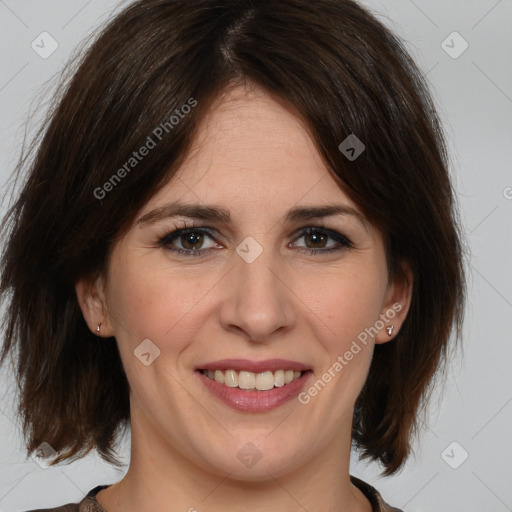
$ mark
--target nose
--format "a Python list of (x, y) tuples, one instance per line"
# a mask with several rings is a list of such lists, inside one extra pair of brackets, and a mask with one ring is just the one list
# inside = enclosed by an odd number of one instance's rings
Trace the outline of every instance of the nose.
[(237, 254), (234, 255), (235, 261), (233, 268), (224, 287), (224, 300), (221, 308), (220, 319), (223, 329), (241, 334), (250, 341), (260, 343), (270, 343), (275, 337), (277, 332), (282, 333), (292, 328), (296, 318), (296, 312), (294, 306), (294, 297), (290, 277), (286, 273), (283, 265), (272, 256), (272, 251), (264, 251), (250, 264)]

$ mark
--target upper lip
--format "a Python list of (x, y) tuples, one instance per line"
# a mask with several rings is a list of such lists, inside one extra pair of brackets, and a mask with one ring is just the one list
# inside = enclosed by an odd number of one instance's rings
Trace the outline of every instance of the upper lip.
[(203, 364), (195, 368), (198, 370), (226, 370), (230, 369), (237, 370), (246, 371), (254, 373), (261, 373), (267, 371), (287, 370), (304, 371), (311, 369), (306, 365), (296, 361), (281, 359), (270, 359), (259, 361), (253, 361), (245, 359), (225, 359)]

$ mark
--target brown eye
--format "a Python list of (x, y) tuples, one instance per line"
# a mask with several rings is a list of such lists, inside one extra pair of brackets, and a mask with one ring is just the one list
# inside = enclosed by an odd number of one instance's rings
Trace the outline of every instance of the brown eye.
[[(297, 236), (296, 240), (304, 239), (305, 245), (302, 246), (294, 244), (300, 252), (306, 252), (311, 255), (327, 253), (341, 250), (353, 247), (352, 242), (345, 236), (338, 232), (322, 228), (311, 227), (301, 231)], [(329, 239), (333, 240), (336, 243), (328, 245)]]
[(329, 237), (322, 233), (315, 232), (311, 232), (304, 235), (305, 241), (310, 240), (310, 244), (306, 243), (308, 248), (313, 248), (320, 249), (325, 248), (325, 244), (326, 244)]
[(180, 241), (184, 249), (192, 250), (196, 250), (200, 249), (204, 241), (204, 234), (197, 232), (189, 232), (180, 236)]
[[(202, 256), (211, 251), (215, 246), (215, 240), (212, 234), (205, 228), (187, 228), (183, 229), (178, 229), (167, 234), (159, 239), (159, 245), (167, 250), (181, 255), (192, 256)], [(211, 240), (210, 245), (205, 247), (206, 238)]]

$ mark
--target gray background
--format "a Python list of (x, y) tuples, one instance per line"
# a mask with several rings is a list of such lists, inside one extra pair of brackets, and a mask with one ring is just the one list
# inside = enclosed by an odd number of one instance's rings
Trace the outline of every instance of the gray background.
[[(420, 66), (427, 74), (449, 138), (454, 179), (471, 254), (468, 312), (465, 327), (464, 353), (453, 359), (445, 384), (437, 388), (420, 442), (415, 444), (415, 455), (400, 474), (387, 479), (378, 477), (379, 467), (353, 461), (351, 472), (376, 486), (390, 503), (411, 512), (429, 511), (444, 512), (497, 512), (512, 510), (512, 389), (510, 321), (512, 317), (511, 237), (512, 217), (512, 73), (510, 67), (512, 51), (512, 0), (449, 1), (401, 0), (365, 0), (404, 40)], [(72, 50), (93, 29), (129, 2), (107, 0), (0, 0), (0, 182), (3, 189), (18, 157), (24, 135), (27, 115), (46, 82), (62, 69)], [(81, 499), (92, 486), (116, 482), (125, 474), (109, 467), (94, 454), (72, 464), (53, 468), (41, 467), (24, 453), (14, 413), (15, 395), (11, 376), (4, 366), (0, 380), (0, 511), (9, 512), (54, 506)], [(41, 58), (30, 45), (44, 30), (58, 42), (58, 49), (46, 59)], [(470, 46), (457, 58), (453, 58), (443, 49), (442, 42), (455, 30)], [(443, 46), (453, 54), (463, 48), (461, 38), (450, 36)], [(123, 461), (129, 463), (128, 438), (121, 442)]]

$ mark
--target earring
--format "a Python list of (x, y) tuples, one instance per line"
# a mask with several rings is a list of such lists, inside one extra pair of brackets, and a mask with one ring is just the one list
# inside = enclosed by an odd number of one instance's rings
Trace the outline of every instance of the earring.
[(99, 333), (100, 333), (101, 323), (98, 323), (97, 325), (96, 332)]
[(394, 328), (394, 325), (392, 325), (386, 328), (387, 332), (388, 335), (391, 336)]

